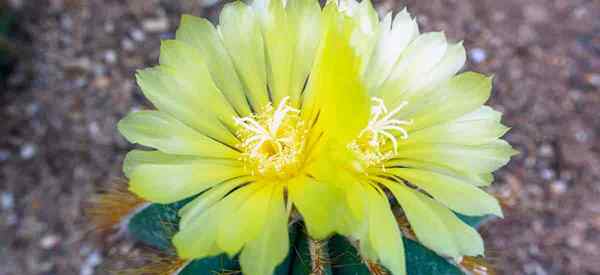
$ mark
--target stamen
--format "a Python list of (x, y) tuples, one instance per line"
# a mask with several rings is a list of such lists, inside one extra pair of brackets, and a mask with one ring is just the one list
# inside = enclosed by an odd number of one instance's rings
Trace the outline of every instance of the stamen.
[(289, 97), (285, 97), (275, 109), (269, 104), (264, 111), (259, 114), (241, 118), (234, 118), (237, 124), (241, 127), (238, 132), (238, 136), (242, 141), (239, 148), (244, 152), (242, 157), (247, 167), (251, 169), (254, 175), (260, 175), (270, 177), (286, 177), (298, 170), (293, 168), (299, 164), (301, 152), (303, 151), (306, 132), (304, 125), (299, 115), (300, 111), (292, 107), (287, 104)]
[[(401, 126), (413, 124), (412, 120), (402, 120), (395, 118), (400, 111), (409, 103), (404, 101), (390, 111), (385, 105), (384, 101), (380, 98), (372, 97), (373, 105), (371, 113), (371, 117), (366, 128), (361, 131), (357, 139), (349, 145), (351, 149), (358, 152), (367, 163), (371, 165), (380, 163), (384, 160), (396, 155), (398, 151), (398, 136), (404, 140), (408, 139), (408, 132)], [(392, 151), (384, 151), (385, 147), (387, 143), (392, 143)]]

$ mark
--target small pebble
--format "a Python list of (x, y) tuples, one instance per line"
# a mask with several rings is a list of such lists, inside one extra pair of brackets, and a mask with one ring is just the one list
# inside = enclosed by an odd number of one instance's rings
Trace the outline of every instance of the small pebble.
[(586, 142), (588, 139), (588, 134), (584, 131), (578, 131), (575, 133), (575, 137), (577, 141), (582, 142)]
[(34, 157), (37, 151), (36, 145), (34, 144), (26, 144), (22, 146), (20, 151), (20, 155), (22, 159), (30, 159)]
[(9, 192), (2, 192), (2, 194), (0, 196), (0, 203), (2, 207), (2, 209), (7, 210), (9, 210), (13, 208), (14, 206), (14, 197), (13, 193)]
[(555, 172), (549, 169), (544, 169), (541, 171), (541, 175), (542, 179), (547, 180), (553, 179)]
[(133, 41), (132, 40), (125, 38), (127, 39), (122, 40), (121, 45), (123, 49), (127, 51), (131, 51), (135, 49), (135, 46)]
[(469, 51), (469, 55), (471, 59), (474, 63), (480, 63), (484, 62), (487, 58), (487, 54), (485, 50), (481, 48), (475, 48)]
[(544, 145), (540, 146), (539, 151), (540, 156), (545, 157), (549, 157), (553, 156), (553, 150), (552, 146), (551, 146), (547, 144), (542, 144)]
[(115, 51), (113, 50), (109, 50), (105, 52), (104, 57), (105, 61), (110, 64), (115, 64), (117, 60), (117, 55)]
[(136, 41), (139, 42), (143, 42), (145, 40), (146, 36), (144, 32), (142, 30), (138, 29), (134, 29), (131, 33), (132, 38)]
[(551, 183), (550, 188), (551, 192), (557, 195), (560, 195), (565, 193), (567, 189), (567, 185), (566, 185), (565, 181), (561, 180), (556, 180)]
[(43, 237), (40, 241), (40, 246), (45, 249), (49, 249), (53, 248), (57, 245), (60, 240), (60, 238), (56, 235), (51, 234)]
[(600, 89), (600, 74), (587, 74), (585, 77), (588, 83), (596, 87), (599, 87)]
[(94, 271), (95, 267), (99, 265), (102, 261), (102, 256), (99, 252), (99, 251), (96, 250), (89, 255), (88, 255), (83, 264), (80, 271), (80, 275), (90, 275), (94, 274)]
[(152, 33), (164, 32), (165, 31), (169, 28), (169, 23), (166, 17), (162, 17), (160, 18), (148, 19), (143, 21), (142, 24), (142, 28), (146, 31)]

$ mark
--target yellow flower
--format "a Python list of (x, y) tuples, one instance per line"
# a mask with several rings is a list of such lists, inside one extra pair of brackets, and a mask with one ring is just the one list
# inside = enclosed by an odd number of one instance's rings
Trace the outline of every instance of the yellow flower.
[(238, 253), (244, 274), (257, 275), (271, 274), (288, 253), (288, 220), (293, 209), (299, 210), (311, 238), (324, 239), (336, 232), (356, 240), (365, 258), (380, 262), (395, 274), (405, 274), (401, 235), (390, 208), (388, 192), (397, 199), (421, 242), (441, 254), (455, 258), (483, 253), (483, 244), (478, 234), (458, 220), (450, 209), (467, 215), (502, 214), (496, 200), (477, 187), (488, 185), (492, 180), (491, 172), (505, 164), (514, 152), (508, 144), (498, 139), (508, 129), (500, 124), (500, 114), (483, 105), (491, 92), (491, 79), (475, 73), (455, 75), (465, 62), (465, 53), (461, 44), (448, 44), (441, 33), (420, 34), (415, 22), (405, 10), (394, 17), (389, 14), (380, 22), (370, 2), (332, 1), (322, 10), (317, 0), (256, 0), (250, 6), (240, 2), (225, 5), (217, 29), (206, 20), (184, 15), (175, 40), (163, 41), (159, 66), (141, 71), (136, 76), (144, 94), (159, 110), (133, 112), (119, 123), (119, 130), (128, 140), (156, 149), (152, 151), (134, 150), (127, 155), (123, 169), (134, 193), (152, 202), (170, 203), (201, 194), (180, 210), (181, 222), (173, 241), (180, 257), (188, 259), (202, 258), (225, 252), (232, 256)]

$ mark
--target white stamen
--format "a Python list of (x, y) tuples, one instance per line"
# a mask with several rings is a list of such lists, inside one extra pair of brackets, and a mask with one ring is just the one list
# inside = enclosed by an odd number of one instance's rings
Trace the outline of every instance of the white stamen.
[[(390, 111), (387, 108), (383, 100), (379, 98), (373, 97), (372, 100), (375, 104), (372, 108), (372, 117), (369, 122), (367, 127), (360, 132), (359, 137), (369, 132), (372, 136), (369, 144), (373, 146), (380, 146), (379, 135), (385, 136), (392, 144), (394, 153), (397, 153), (398, 145), (397, 137), (391, 133), (392, 130), (400, 133), (402, 139), (408, 139), (408, 132), (399, 125), (408, 125), (412, 124), (412, 121), (396, 119), (392, 118), (399, 113), (402, 108), (406, 106), (409, 102), (403, 101), (397, 107)], [(383, 118), (379, 118), (382, 116), (383, 114)]]
[(237, 134), (242, 141), (240, 145), (244, 153), (242, 159), (246, 160), (249, 167), (254, 169), (252, 173), (257, 173), (265, 176), (285, 176), (296, 171), (293, 166), (299, 163), (299, 157), (303, 147), (305, 131), (298, 115), (300, 111), (292, 107), (287, 104), (289, 97), (284, 97), (275, 109), (269, 104), (262, 113), (240, 118), (234, 118), (236, 123), (240, 126), (240, 130)]

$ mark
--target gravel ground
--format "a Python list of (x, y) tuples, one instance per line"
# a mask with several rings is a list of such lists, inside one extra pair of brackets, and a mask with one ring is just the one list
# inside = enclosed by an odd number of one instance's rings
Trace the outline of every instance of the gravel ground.
[[(126, 241), (109, 244), (90, 237), (82, 212), (85, 201), (93, 192), (119, 176), (121, 161), (129, 146), (116, 132), (115, 123), (132, 109), (148, 106), (134, 83), (134, 70), (157, 63), (160, 39), (172, 38), (181, 12), (216, 18), (220, 5), (205, 7), (200, 0), (8, 0), (9, 4), (19, 13), (20, 26), (29, 38), (19, 46), (24, 58), (9, 81), (9, 88), (0, 92), (0, 275), (105, 274), (96, 268), (110, 252), (127, 253), (133, 245)], [(379, 11), (398, 10), (405, 5), (417, 16), (424, 30), (443, 30), (452, 40), (464, 40), (469, 52), (469, 69), (495, 75), (495, 88), (491, 105), (505, 112), (505, 123), (513, 128), (506, 138), (522, 152), (510, 165), (498, 172), (493, 190), (504, 198), (506, 219), (490, 222), (482, 230), (493, 261), (500, 274), (600, 274), (600, 108), (600, 0), (421, 0), (395, 1), (376, 1)]]

